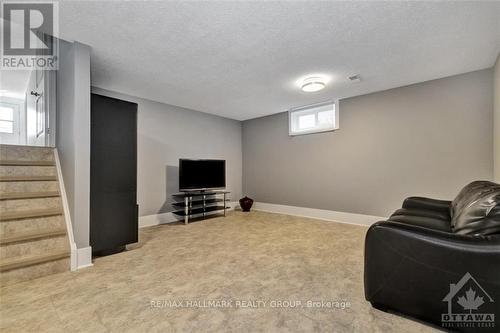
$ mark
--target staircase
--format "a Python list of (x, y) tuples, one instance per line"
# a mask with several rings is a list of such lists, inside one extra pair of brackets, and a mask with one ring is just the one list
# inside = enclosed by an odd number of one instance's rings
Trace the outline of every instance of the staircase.
[(42, 147), (0, 145), (0, 285), (3, 286), (51, 274), (70, 270), (70, 250), (58, 181), (53, 148)]

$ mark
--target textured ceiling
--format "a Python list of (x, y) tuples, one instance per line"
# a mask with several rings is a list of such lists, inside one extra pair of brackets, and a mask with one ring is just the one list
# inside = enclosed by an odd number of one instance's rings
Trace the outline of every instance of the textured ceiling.
[[(99, 87), (240, 120), (278, 113), (293, 107), (331, 99), (348, 97), (491, 67), (500, 49), (500, 2), (116, 2), (60, 1), (60, 33), (62, 38), (79, 41), (92, 47), (92, 84)], [(326, 89), (317, 93), (302, 93), (295, 82), (304, 75), (316, 73), (327, 75), (331, 80)], [(359, 73), (363, 80), (359, 83), (349, 83), (347, 77)]]

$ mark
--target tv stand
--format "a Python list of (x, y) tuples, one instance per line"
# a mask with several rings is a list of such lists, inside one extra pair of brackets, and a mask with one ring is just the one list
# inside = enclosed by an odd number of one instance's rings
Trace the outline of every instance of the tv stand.
[(188, 191), (174, 194), (174, 203), (172, 204), (177, 210), (173, 210), (173, 214), (184, 217), (184, 223), (188, 224), (191, 218), (196, 215), (204, 219), (211, 216), (206, 213), (219, 212), (223, 212), (224, 216), (226, 215), (226, 210), (231, 207), (227, 207), (227, 203), (229, 200), (226, 195), (230, 193), (230, 191), (202, 190), (200, 191)]

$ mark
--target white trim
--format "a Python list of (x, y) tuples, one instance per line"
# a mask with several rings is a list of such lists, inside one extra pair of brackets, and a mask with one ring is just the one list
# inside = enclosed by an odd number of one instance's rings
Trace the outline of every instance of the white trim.
[(162, 224), (176, 222), (180, 219), (173, 214), (174, 213), (168, 212), (167, 213), (155, 214), (150, 215), (142, 216), (139, 217), (139, 228), (149, 227)]
[(71, 271), (76, 271), (78, 268), (78, 257), (76, 244), (74, 240), (73, 230), (72, 225), (69, 207), (63, 179), (59, 156), (57, 148), (54, 148), (54, 157), (56, 165), (59, 190), (62, 202), (68, 238), (70, 246), (70, 267)]
[(269, 203), (255, 202), (253, 208), (258, 211), (262, 211), (304, 217), (337, 222), (358, 225), (369, 226), (378, 221), (385, 220), (387, 219), (383, 217), (360, 214), (326, 210), (285, 205), (273, 204)]
[[(169, 223), (178, 222), (183, 220), (171, 212), (155, 214), (150, 215), (140, 216), (139, 219), (139, 228), (149, 227)], [(232, 210), (239, 204), (236, 202), (228, 202), (227, 204), (229, 208), (228, 211)], [(216, 213), (218, 212), (213, 212)]]
[(92, 261), (92, 249), (89, 245), (88, 247), (82, 248), (77, 249), (77, 269), (80, 269), (88, 267), (93, 266)]

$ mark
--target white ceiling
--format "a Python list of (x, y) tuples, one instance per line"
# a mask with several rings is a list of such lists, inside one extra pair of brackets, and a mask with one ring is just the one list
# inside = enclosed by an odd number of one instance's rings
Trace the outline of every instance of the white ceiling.
[[(348, 97), (491, 67), (500, 49), (500, 2), (226, 2), (79, 2), (60, 2), (60, 33), (62, 38), (79, 41), (92, 46), (92, 85), (107, 89), (240, 120), (278, 113), (293, 107), (331, 99)], [(316, 73), (327, 75), (332, 79), (325, 90), (317, 93), (302, 93), (295, 82), (304, 75)], [(351, 84), (346, 77), (360, 73), (363, 82)]]

